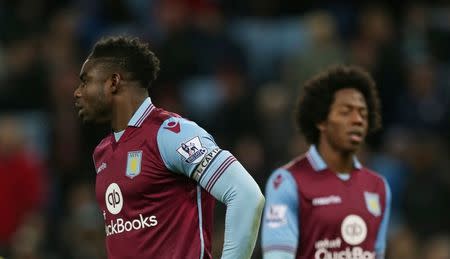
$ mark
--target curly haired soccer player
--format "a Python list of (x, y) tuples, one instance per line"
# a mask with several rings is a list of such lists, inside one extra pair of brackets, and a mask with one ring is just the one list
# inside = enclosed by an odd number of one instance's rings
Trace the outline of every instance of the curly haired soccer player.
[(386, 244), (386, 236), (390, 207), (390, 191), (386, 181), (376, 173), (363, 166), (358, 160), (355, 154), (364, 142), (367, 134), (377, 131), (381, 126), (379, 99), (374, 81), (368, 73), (358, 67), (341, 65), (327, 69), (305, 83), (297, 108), (296, 121), (301, 132), (310, 144), (309, 150), (286, 165), (274, 171), (266, 185), (266, 203), (262, 231), (262, 246), (265, 259), (279, 258), (283, 259), (294, 258), (383, 258)]
[(264, 198), (256, 182), (231, 153), (218, 147), (212, 136), (195, 123), (165, 110), (155, 107), (148, 95), (148, 89), (157, 76), (159, 69), (159, 61), (148, 45), (136, 38), (124, 37), (110, 37), (98, 41), (82, 66), (80, 74), (81, 83), (74, 92), (75, 104), (82, 121), (109, 122), (112, 130), (96, 147), (93, 156), (96, 172), (96, 197), (105, 221), (107, 258), (161, 258), (165, 259), (196, 258), (211, 258), (211, 250), (214, 201), (218, 200), (226, 204), (225, 233), (222, 258), (250, 258), (256, 241), (260, 219), (264, 204)]

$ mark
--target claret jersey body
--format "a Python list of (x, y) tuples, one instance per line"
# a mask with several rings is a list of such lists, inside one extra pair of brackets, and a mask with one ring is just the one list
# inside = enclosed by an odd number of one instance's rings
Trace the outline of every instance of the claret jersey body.
[(294, 254), (296, 258), (307, 259), (314, 258), (318, 259), (335, 258), (355, 259), (382, 258), (386, 244), (386, 234), (389, 215), (390, 191), (384, 179), (377, 174), (362, 166), (355, 157), (354, 162), (354, 170), (348, 174), (339, 174), (329, 169), (313, 145), (307, 153), (274, 172), (267, 183), (266, 190), (266, 208), (264, 214), (262, 236), (263, 251), (267, 252), (272, 250), (283, 251)]
[[(102, 140), (95, 150), (93, 157), (97, 174), (96, 181), (96, 196), (105, 221), (106, 243), (108, 258), (113, 259), (134, 258), (211, 258), (211, 239), (213, 211), (215, 199), (207, 191), (211, 190), (221, 175), (236, 159), (227, 151), (220, 149), (209, 134), (195, 123), (155, 107), (148, 97), (134, 115), (123, 132), (112, 133)], [(199, 185), (200, 180), (207, 182), (206, 189)], [(203, 179), (208, 171), (208, 179)]]

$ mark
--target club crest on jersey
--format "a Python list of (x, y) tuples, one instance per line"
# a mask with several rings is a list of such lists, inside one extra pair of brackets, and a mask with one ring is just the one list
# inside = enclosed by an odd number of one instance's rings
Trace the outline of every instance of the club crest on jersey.
[(364, 193), (365, 200), (366, 206), (367, 208), (370, 213), (377, 217), (381, 215), (381, 209), (379, 196), (377, 193), (365, 192)]
[(138, 151), (132, 151), (128, 152), (127, 162), (126, 171), (126, 176), (132, 179), (133, 178), (140, 174), (141, 170), (142, 155), (142, 151), (140, 150)]
[(197, 136), (183, 143), (182, 143), (180, 147), (176, 151), (183, 156), (186, 160), (187, 163), (198, 163), (202, 160), (206, 153), (206, 148), (205, 148), (201, 145), (200, 138)]

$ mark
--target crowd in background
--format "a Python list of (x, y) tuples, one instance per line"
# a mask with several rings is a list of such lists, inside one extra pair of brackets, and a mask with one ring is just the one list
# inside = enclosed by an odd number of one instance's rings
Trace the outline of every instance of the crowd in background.
[[(391, 186), (393, 199), (387, 259), (450, 259), (450, 6), (447, 2), (398, 4), (383, 2), (368, 5), (343, 3), (326, 4), (302, 3), (311, 1), (239, 0), (40, 0), (1, 0), (0, 8), (0, 254), (9, 258), (63, 258), (84, 259), (105, 258), (103, 217), (97, 207), (94, 194), (95, 173), (92, 163), (91, 152), (100, 139), (111, 130), (106, 126), (81, 125), (74, 108), (73, 93), (79, 82), (79, 70), (93, 43), (102, 36), (120, 34), (135, 35), (147, 40), (161, 61), (161, 74), (149, 91), (155, 105), (180, 114), (196, 122), (212, 134), (219, 146), (232, 152), (251, 173), (263, 191), (270, 172), (307, 149), (307, 144), (294, 127), (293, 112), (302, 83), (323, 68), (339, 63), (360, 65), (370, 71), (377, 83), (382, 103), (384, 129), (370, 138), (359, 156), (363, 163), (384, 175)], [(218, 205), (215, 221), (214, 258), (220, 255), (223, 236), (223, 205)], [(262, 258), (258, 245), (253, 258)]]

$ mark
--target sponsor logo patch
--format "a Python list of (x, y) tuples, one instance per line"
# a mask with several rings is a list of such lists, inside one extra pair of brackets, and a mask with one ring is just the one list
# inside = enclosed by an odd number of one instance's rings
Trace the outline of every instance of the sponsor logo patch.
[(200, 138), (197, 136), (183, 143), (182, 143), (180, 147), (176, 151), (183, 156), (186, 160), (187, 163), (198, 163), (202, 160), (205, 155), (207, 150), (201, 145)]
[[(158, 222), (155, 215), (146, 216), (142, 214), (139, 215), (133, 219), (125, 219), (120, 217), (116, 218), (114, 215), (111, 219), (107, 220), (106, 212), (103, 210), (103, 217), (105, 221), (105, 228), (106, 236), (114, 235), (141, 229), (157, 226)], [(123, 196), (120, 188), (117, 183), (111, 183), (108, 187), (105, 193), (105, 199), (106, 207), (109, 213), (116, 215), (120, 213), (123, 208), (124, 202)]]
[(122, 209), (123, 205), (123, 197), (119, 186), (115, 183), (111, 183), (108, 187), (105, 193), (105, 200), (106, 206), (108, 210), (110, 213), (115, 215), (119, 213)]
[(359, 216), (354, 214), (350, 214), (342, 221), (341, 228), (341, 234), (345, 242), (351, 245), (358, 245), (360, 244), (366, 239), (367, 235), (367, 226), (364, 220)]

